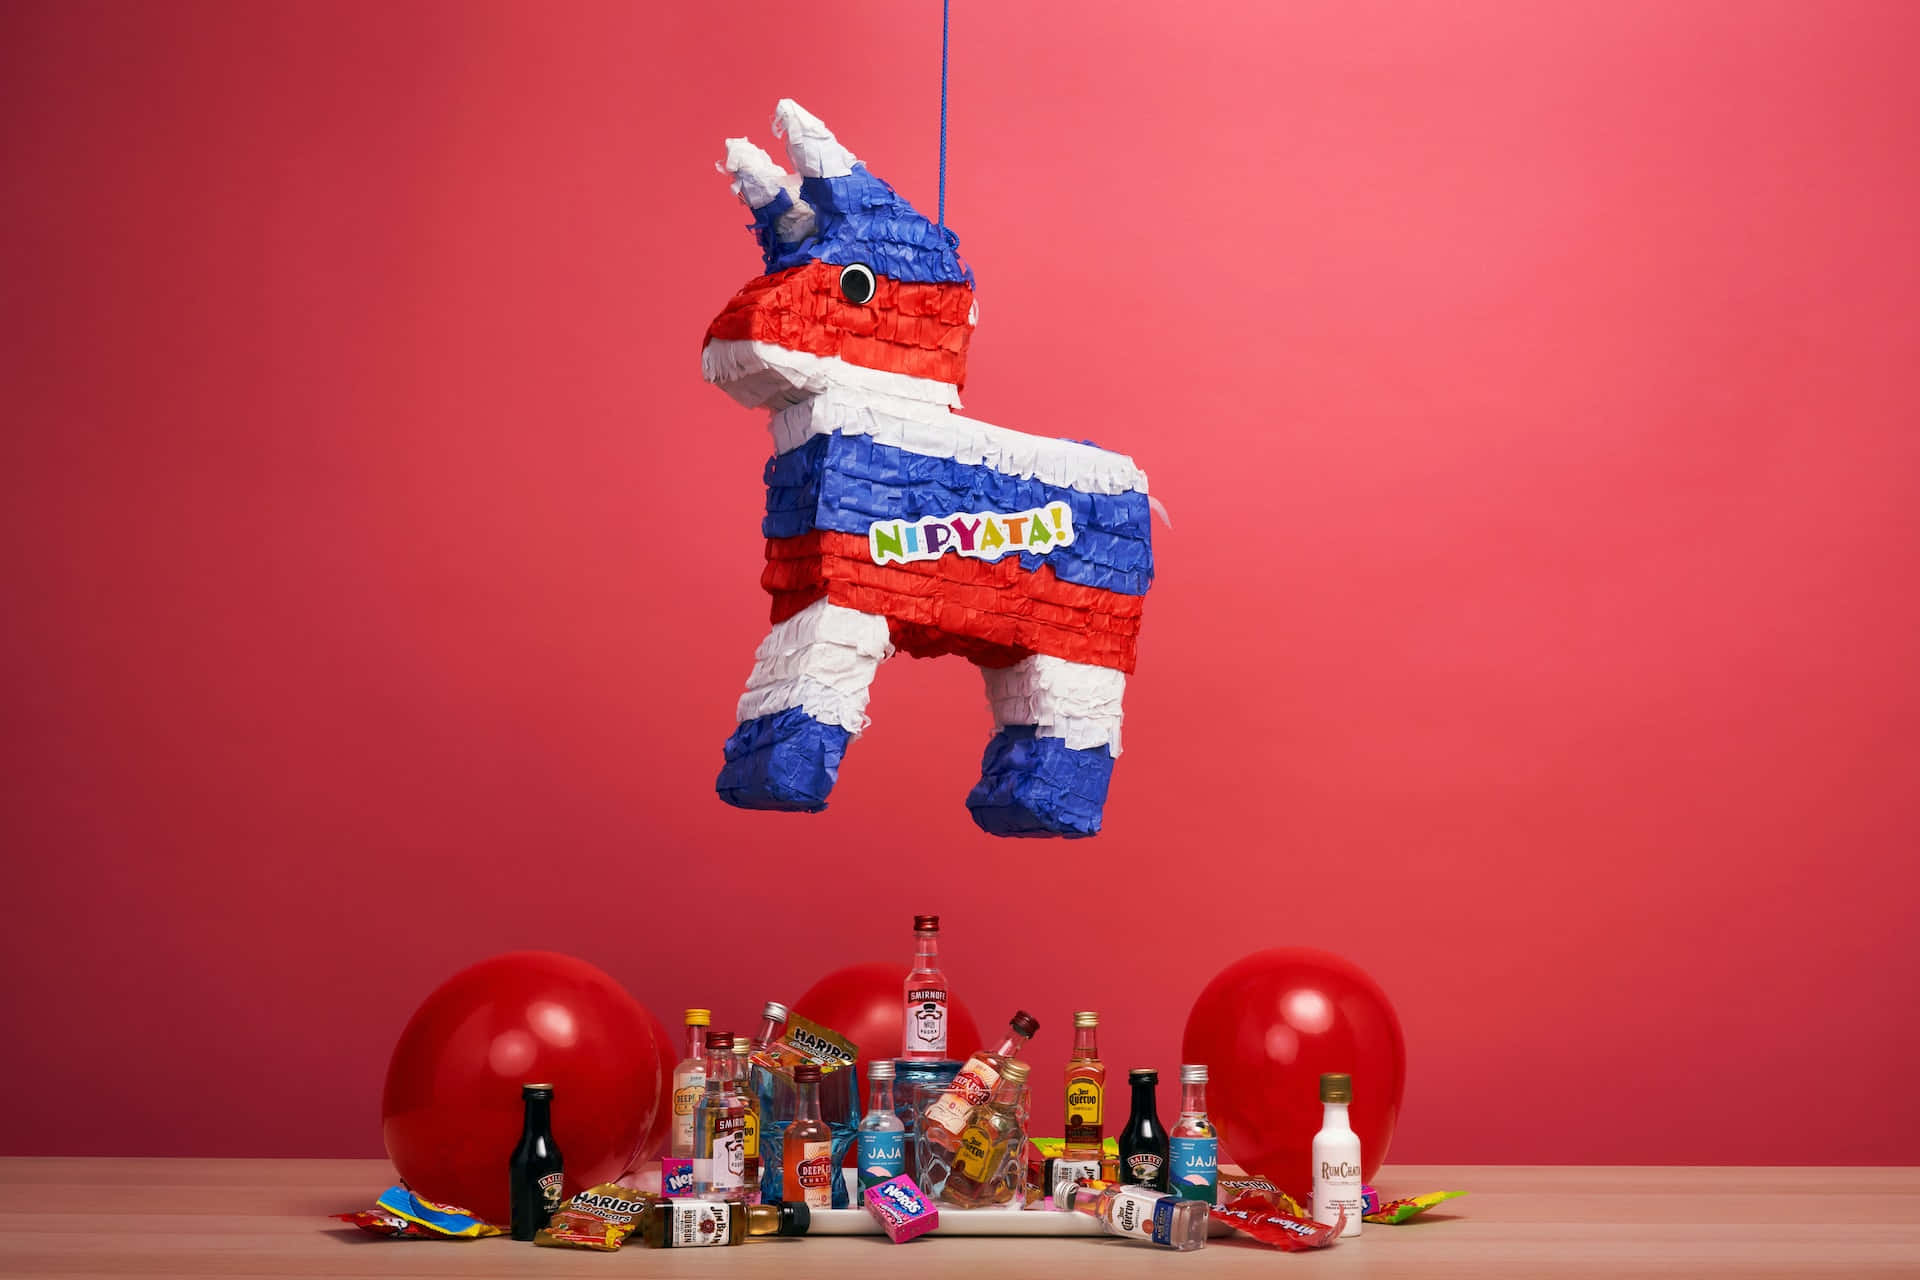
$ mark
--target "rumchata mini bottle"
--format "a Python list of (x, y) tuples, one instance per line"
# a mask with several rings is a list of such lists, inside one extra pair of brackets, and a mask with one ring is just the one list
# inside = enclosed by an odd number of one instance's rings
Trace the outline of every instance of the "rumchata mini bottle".
[(1344, 1208), (1347, 1216), (1339, 1238), (1356, 1236), (1362, 1233), (1363, 1201), (1360, 1142), (1350, 1123), (1348, 1108), (1352, 1095), (1351, 1076), (1344, 1073), (1330, 1073), (1320, 1076), (1320, 1094), (1323, 1105), (1323, 1125), (1312, 1141), (1313, 1180), (1312, 1213), (1314, 1221), (1331, 1226)]
[(902, 1057), (909, 1060), (945, 1060), (948, 1053), (948, 982), (938, 964), (939, 916), (918, 914), (914, 919), (916, 957), (913, 968), (905, 980), (905, 1020)]
[(1147, 1186), (1160, 1191), (1170, 1191), (1168, 1170), (1169, 1138), (1157, 1115), (1156, 1097), (1158, 1074), (1156, 1069), (1140, 1068), (1129, 1071), (1132, 1099), (1131, 1114), (1118, 1139), (1121, 1179), (1123, 1183)]
[(1217, 1133), (1207, 1116), (1206, 1089), (1208, 1075), (1206, 1066), (1190, 1064), (1181, 1066), (1182, 1093), (1179, 1118), (1170, 1137), (1170, 1188), (1183, 1198), (1213, 1204), (1217, 1196)]
[(511, 1235), (514, 1240), (532, 1241), (537, 1231), (546, 1226), (561, 1204), (563, 1193), (563, 1159), (553, 1139), (551, 1120), (552, 1084), (527, 1082), (522, 1089), (524, 1107), (523, 1132), (510, 1158)]

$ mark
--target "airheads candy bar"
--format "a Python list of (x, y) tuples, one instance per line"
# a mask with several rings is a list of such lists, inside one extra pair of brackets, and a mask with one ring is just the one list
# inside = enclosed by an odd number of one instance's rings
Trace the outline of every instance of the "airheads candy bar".
[(938, 1212), (932, 1202), (909, 1176), (902, 1175), (868, 1188), (865, 1194), (867, 1208), (894, 1243), (904, 1243), (935, 1229), (938, 1224)]
[(635, 1228), (638, 1220), (657, 1202), (657, 1198), (634, 1188), (614, 1183), (605, 1183), (575, 1194), (551, 1219), (548, 1227), (536, 1232), (533, 1243), (540, 1246), (583, 1248), (607, 1251), (618, 1250)]
[(1466, 1191), (1439, 1191), (1414, 1197), (1399, 1199), (1379, 1205), (1377, 1209), (1364, 1215), (1363, 1222), (1396, 1226), (1449, 1199), (1464, 1195)]
[(501, 1228), (489, 1224), (464, 1208), (436, 1203), (419, 1196), (404, 1186), (396, 1185), (379, 1195), (374, 1208), (425, 1228), (434, 1235), (446, 1238), (477, 1238), (502, 1234)]

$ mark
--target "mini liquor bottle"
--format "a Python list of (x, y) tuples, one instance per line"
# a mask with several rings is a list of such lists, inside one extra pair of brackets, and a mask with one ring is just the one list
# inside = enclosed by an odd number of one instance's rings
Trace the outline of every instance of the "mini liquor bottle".
[(1010, 1153), (1020, 1159), (1024, 1170), (1025, 1125), (1020, 1110), (1031, 1064), (1010, 1060), (1004, 1070), (988, 1103), (974, 1109), (961, 1138), (941, 1195), (948, 1202), (967, 1209), (1010, 1200), (1014, 1191), (1004, 1174)]
[(1217, 1197), (1217, 1133), (1207, 1116), (1206, 1089), (1208, 1074), (1206, 1066), (1189, 1064), (1181, 1067), (1182, 1092), (1179, 1119), (1170, 1136), (1170, 1185), (1173, 1192), (1185, 1199), (1197, 1200), (1212, 1206)]
[(940, 1098), (928, 1109), (924, 1128), (925, 1142), (952, 1158), (973, 1109), (987, 1101), (1005, 1069), (1038, 1030), (1038, 1022), (1028, 1012), (1020, 1011), (1009, 1021), (1010, 1032), (995, 1051), (977, 1051), (954, 1078)]
[(1331, 1073), (1320, 1076), (1320, 1094), (1323, 1105), (1323, 1125), (1312, 1141), (1313, 1178), (1312, 1213), (1315, 1222), (1332, 1226), (1343, 1208), (1347, 1216), (1339, 1238), (1361, 1235), (1363, 1215), (1363, 1196), (1360, 1141), (1350, 1125), (1348, 1109), (1352, 1094), (1350, 1074)]
[(694, 1194), (700, 1198), (727, 1201), (743, 1199), (745, 1107), (732, 1082), (732, 1035), (722, 1032), (708, 1033), (704, 1091), (696, 1109), (693, 1179)]
[(669, 1153), (673, 1157), (689, 1157), (693, 1156), (695, 1111), (704, 1091), (704, 1036), (712, 1018), (707, 1009), (687, 1009), (684, 1015), (687, 1034), (687, 1056), (676, 1066), (673, 1076), (673, 1123)]
[(561, 1206), (563, 1190), (563, 1158), (553, 1139), (551, 1120), (552, 1085), (547, 1083), (523, 1084), (523, 1132), (510, 1158), (510, 1206), (512, 1239), (529, 1242)]
[(736, 1038), (733, 1044), (733, 1072), (730, 1082), (741, 1102), (744, 1122), (743, 1131), (742, 1202), (755, 1205), (760, 1200), (760, 1167), (759, 1142), (761, 1119), (761, 1108), (751, 1080), (750, 1045), (745, 1039)]
[(1067, 1159), (1098, 1161), (1102, 1156), (1105, 1067), (1099, 1056), (1096, 1041), (1099, 1018), (1097, 1012), (1083, 1011), (1074, 1013), (1075, 1038), (1065, 1074), (1065, 1127), (1064, 1154)]
[(945, 1060), (948, 1052), (947, 1015), (949, 987), (938, 963), (938, 942), (939, 920), (938, 915), (917, 915), (914, 919), (916, 957), (913, 968), (905, 980), (905, 1019), (902, 1057), (908, 1060)]
[(895, 1110), (894, 1093), (895, 1064), (890, 1061), (883, 1060), (870, 1063), (867, 1068), (869, 1087), (868, 1109), (857, 1129), (857, 1162), (859, 1187), (863, 1190), (902, 1175), (905, 1170), (905, 1143), (904, 1124)]
[(752, 1039), (751, 1048), (753, 1052), (763, 1052), (779, 1038), (790, 1016), (789, 1008), (780, 1002), (770, 1001), (764, 1006), (762, 1026)]
[(817, 1064), (803, 1063), (793, 1069), (795, 1117), (783, 1130), (782, 1183), (784, 1199), (801, 1201), (813, 1208), (830, 1209), (832, 1201), (832, 1180), (838, 1172), (833, 1166), (830, 1128), (822, 1118), (819, 1096), (821, 1072)]
[(1168, 1175), (1169, 1138), (1157, 1115), (1156, 1097), (1158, 1074), (1156, 1069), (1134, 1069), (1128, 1072), (1132, 1095), (1131, 1114), (1119, 1137), (1121, 1183), (1145, 1186), (1164, 1192), (1169, 1190)]
[(1073, 1192), (1073, 1210), (1095, 1216), (1109, 1233), (1180, 1251), (1193, 1251), (1205, 1246), (1210, 1214), (1207, 1205), (1136, 1185), (1108, 1185), (1096, 1188), (1082, 1187)]
[(810, 1226), (811, 1210), (803, 1203), (751, 1205), (720, 1201), (675, 1200), (654, 1205), (639, 1221), (639, 1236), (644, 1245), (655, 1247), (688, 1247), (740, 1245), (750, 1237), (805, 1235)]

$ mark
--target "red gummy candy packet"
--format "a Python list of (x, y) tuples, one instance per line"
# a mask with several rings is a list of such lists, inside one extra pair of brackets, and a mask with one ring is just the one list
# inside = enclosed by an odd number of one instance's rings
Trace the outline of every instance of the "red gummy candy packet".
[(334, 1219), (356, 1226), (372, 1234), (387, 1238), (440, 1238), (437, 1233), (421, 1225), (392, 1214), (377, 1210), (363, 1210), (350, 1213), (330, 1215)]
[(1344, 1226), (1344, 1210), (1337, 1224), (1327, 1225), (1279, 1211), (1269, 1196), (1259, 1192), (1240, 1195), (1227, 1204), (1211, 1208), (1212, 1218), (1267, 1245), (1286, 1251), (1303, 1251), (1327, 1247), (1332, 1244)]

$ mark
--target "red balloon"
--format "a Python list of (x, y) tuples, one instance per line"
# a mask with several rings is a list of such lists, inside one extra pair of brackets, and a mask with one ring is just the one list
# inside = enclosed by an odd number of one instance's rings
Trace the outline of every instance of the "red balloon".
[(469, 1208), (490, 1221), (504, 1224), (510, 1216), (507, 1164), (522, 1127), (521, 1084), (547, 1081), (556, 1088), (552, 1111), (555, 1140), (565, 1161), (565, 1194), (613, 1179), (637, 1162), (656, 1123), (663, 1134), (669, 1112), (670, 1046), (657, 1020), (606, 973), (578, 959), (549, 952), (514, 952), (487, 959), (457, 974), (428, 996), (404, 1029), (389, 1064), (382, 1105), (384, 1145), (400, 1177), (424, 1197)]
[(667, 1147), (673, 1117), (670, 1085), (673, 1069), (677, 1065), (676, 1048), (669, 1029), (655, 1014), (641, 1006), (646, 1014), (654, 1054), (653, 1065), (661, 1084), (656, 1094), (642, 1141), (633, 1163), (637, 1166), (663, 1154)]
[[(905, 963), (872, 962), (844, 967), (821, 978), (792, 1004), (791, 1009), (853, 1040), (863, 1060), (900, 1058), (905, 1030), (905, 981), (911, 967)], [(948, 1057), (963, 1061), (980, 1046), (981, 1036), (969, 1010), (950, 994), (948, 1006)]]
[(1350, 1120), (1360, 1141), (1363, 1178), (1370, 1181), (1386, 1156), (1402, 1099), (1405, 1065), (1404, 1042), (1396, 1014), (1379, 986), (1354, 964), (1334, 954), (1303, 948), (1279, 948), (1248, 955), (1221, 972), (1200, 992), (1185, 1027), (1182, 1061), (1209, 1065), (1209, 1115), (1220, 1130), (1223, 1150), (1249, 1172), (1263, 1175), (1298, 1197), (1311, 1192), (1311, 1144), (1323, 1120), (1317, 1080), (1322, 1073), (1347, 1072), (1354, 1078)]

